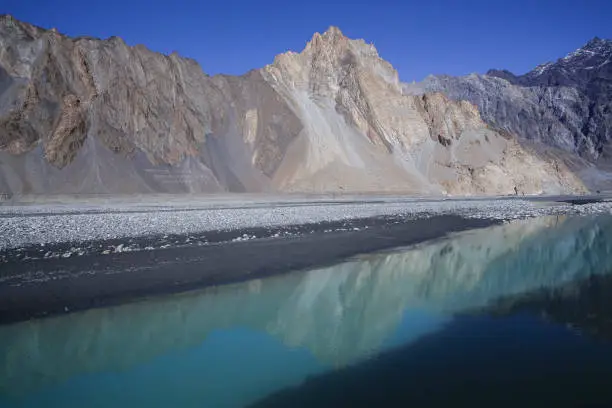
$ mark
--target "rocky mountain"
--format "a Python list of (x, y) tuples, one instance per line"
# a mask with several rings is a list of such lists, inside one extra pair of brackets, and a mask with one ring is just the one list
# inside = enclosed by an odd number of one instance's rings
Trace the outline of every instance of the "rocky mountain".
[[(405, 85), (404, 89), (407, 94), (417, 95), (429, 92), (442, 92), (455, 100), (467, 100), (477, 105), (485, 122), (495, 128), (515, 134), (522, 140), (560, 149), (573, 155), (577, 155), (586, 161), (573, 167), (590, 187), (609, 189), (612, 182), (610, 160), (612, 153), (612, 41), (594, 38), (581, 48), (554, 62), (548, 62), (523, 75), (517, 76), (507, 70), (491, 70), (484, 75), (473, 74), (463, 77), (439, 76), (429, 76), (422, 83)], [(566, 161), (576, 162), (576, 158), (570, 156)]]
[[(409, 96), (392, 66), (380, 58), (375, 48), (361, 40), (349, 40), (336, 27), (314, 36), (301, 53), (290, 52), (277, 56), (272, 64), (239, 77), (206, 75), (195, 61), (178, 56), (157, 54), (139, 45), (132, 47), (115, 37), (104, 40), (85, 37), (69, 38), (53, 30), (44, 30), (3, 15), (0, 19), (0, 192), (7, 194), (193, 192), (231, 191), (236, 192), (318, 192), (341, 191), (372, 192), (391, 191), (414, 194), (518, 194), (576, 192), (584, 191), (584, 185), (557, 156), (539, 154), (536, 149), (519, 144), (511, 133), (485, 123), (473, 103), (459, 100), (453, 101), (438, 91)], [(490, 80), (513, 86), (500, 78), (486, 77)], [(485, 119), (490, 119), (490, 111), (484, 108)]]

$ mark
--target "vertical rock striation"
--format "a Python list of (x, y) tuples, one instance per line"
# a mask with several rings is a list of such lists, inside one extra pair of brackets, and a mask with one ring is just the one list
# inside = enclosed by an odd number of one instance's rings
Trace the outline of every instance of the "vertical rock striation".
[(316, 33), (301, 53), (290, 52), (277, 56), (272, 64), (239, 77), (206, 75), (195, 61), (172, 54), (166, 57), (138, 45), (132, 48), (116, 37), (105, 40), (66, 37), (53, 30), (44, 30), (5, 16), (0, 17), (0, 191), (11, 194), (86, 193), (207, 192), (225, 191), (242, 192), (288, 191), (311, 192), (351, 191), (358, 192), (397, 192), (417, 194), (477, 194), (552, 193), (584, 191), (584, 186), (560, 160), (556, 162), (518, 144), (510, 132), (499, 131), (482, 121), (478, 108), (470, 102), (453, 100), (440, 93), (408, 94), (392, 65), (380, 58), (375, 48), (361, 40), (349, 40), (335, 26), (322, 34)]
[(605, 173), (611, 171), (612, 143), (612, 41), (594, 38), (582, 47), (555, 62), (548, 62), (523, 75), (517, 76), (506, 70), (491, 70), (484, 75), (473, 74), (463, 77), (439, 76), (429, 76), (422, 83), (403, 86), (405, 93), (418, 95), (424, 92), (443, 92), (454, 100), (467, 100), (478, 106), (484, 120), (491, 126), (514, 134), (524, 141), (558, 149), (567, 161), (582, 163), (581, 175), (592, 188), (611, 188), (612, 177)]

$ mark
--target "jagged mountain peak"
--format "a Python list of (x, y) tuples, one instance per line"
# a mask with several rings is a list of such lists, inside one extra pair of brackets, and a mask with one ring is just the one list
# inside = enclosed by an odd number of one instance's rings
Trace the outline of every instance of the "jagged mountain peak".
[(389, 62), (381, 58), (373, 44), (369, 43), (362, 39), (351, 39), (344, 35), (338, 27), (332, 25), (322, 34), (318, 32), (314, 34), (312, 38), (301, 52), (297, 53), (292, 51), (277, 55), (273, 63), (263, 69), (270, 72), (277, 70), (284, 72), (284, 78), (291, 78), (292, 83), (312, 88), (325, 93), (337, 90), (341, 82), (347, 83), (347, 74), (359, 76), (357, 72), (382, 78), (385, 82), (400, 90), (399, 75)]
[(612, 47), (612, 40), (599, 38), (600, 37), (595, 36), (595, 37), (588, 41), (581, 49), (593, 50), (594, 51), (599, 51), (603, 48)]
[(322, 34), (318, 32), (314, 34), (312, 38), (307, 44), (304, 51), (325, 52), (334, 52), (337, 54), (345, 53), (349, 49), (353, 52), (368, 57), (380, 58), (377, 50), (372, 43), (368, 43), (363, 39), (353, 39), (348, 37), (336, 26), (331, 26)]
[(367, 44), (363, 39), (354, 39), (348, 38), (337, 26), (331, 26), (323, 33), (316, 32), (306, 46), (304, 50), (307, 53), (323, 53), (331, 55), (341, 56), (349, 50), (362, 54), (373, 55), (378, 56), (378, 52), (371, 44)]
[(6, 38), (15, 36), (20, 37), (26, 36), (27, 37), (36, 37), (47, 31), (47, 30), (21, 21), (9, 14), (0, 14), (0, 40), (4, 37)]
[(331, 25), (323, 34), (323, 37), (330, 38), (346, 38), (342, 32), (339, 27)]
[[(538, 65), (530, 71), (523, 75), (517, 75), (505, 69), (490, 69), (485, 75), (504, 79), (512, 83), (526, 85), (533, 85), (535, 80), (539, 85), (544, 81), (551, 85), (560, 85), (567, 84), (567, 78), (558, 78), (564, 77), (577, 71), (586, 70), (588, 71), (595, 70), (609, 63), (612, 57), (612, 40), (600, 38), (596, 36), (590, 40), (583, 46), (569, 53), (565, 56), (555, 61), (548, 61)], [(548, 78), (551, 76), (555, 78)]]
[(578, 60), (586, 63), (591, 62), (593, 58), (601, 57), (606, 58), (612, 54), (612, 41), (597, 37), (595, 37), (588, 41), (585, 45), (570, 53), (556, 62), (559, 64), (576, 61)]
[(417, 97), (403, 93), (396, 70), (379, 56), (373, 44), (347, 38), (336, 26), (314, 35), (303, 51), (280, 54), (272, 64), (241, 77), (221, 76), (207, 77), (197, 65), (176, 55), (168, 56), (147, 50), (144, 46), (128, 47), (120, 41), (72, 38), (17, 22), (15, 31), (0, 23), (0, 59), (1, 99), (0, 110), (0, 193), (141, 192), (285, 191), (294, 192), (318, 192), (341, 191), (370, 192), (390, 191), (425, 194), (495, 194), (582, 191), (582, 185), (568, 170), (521, 148), (515, 141), (483, 123), (475, 107), (464, 102), (453, 102), (440, 95)]
[(340, 52), (346, 49), (350, 40), (344, 35), (338, 27), (331, 26), (323, 33), (316, 32), (306, 46), (304, 51), (308, 52), (309, 51), (317, 52), (334, 50)]
[(0, 23), (3, 24), (12, 23), (16, 23), (20, 21), (16, 19), (11, 15), (9, 14), (0, 14)]
[[(612, 41), (595, 37), (581, 47), (554, 62), (548, 62), (539, 65), (531, 71), (523, 76), (524, 81), (528, 82), (533, 81), (540, 83), (544, 80), (551, 85), (566, 85), (581, 79), (579, 74), (576, 78), (570, 78), (580, 71), (586, 71), (595, 72), (600, 68), (610, 62), (612, 55)], [(588, 75), (589, 78), (593, 75)]]
[[(601, 69), (608, 69), (612, 60), (612, 40), (594, 37), (581, 47), (554, 61), (549, 61), (538, 65), (526, 74), (517, 76), (506, 70), (490, 69), (485, 75), (504, 79), (511, 83), (526, 86), (542, 85), (551, 86), (573, 86), (588, 83), (591, 79), (601, 77)], [(603, 77), (609, 77), (609, 74), (603, 74)]]
[(584, 179), (594, 190), (610, 188), (609, 160), (612, 143), (611, 132), (612, 118), (610, 100), (612, 85), (612, 40), (594, 37), (575, 50), (558, 59), (540, 64), (524, 75), (515, 75), (507, 70), (491, 69), (484, 75), (469, 75), (461, 77), (437, 76), (425, 79), (422, 83), (412, 87), (422, 92), (443, 91), (454, 100), (468, 100), (478, 106), (485, 121), (496, 128), (510, 131), (524, 140), (555, 147), (595, 163), (595, 168), (581, 173)]
[(517, 79), (516, 75), (510, 71), (505, 69), (491, 69), (486, 72), (486, 76), (496, 77), (504, 79), (508, 81), (508, 82), (515, 83)]

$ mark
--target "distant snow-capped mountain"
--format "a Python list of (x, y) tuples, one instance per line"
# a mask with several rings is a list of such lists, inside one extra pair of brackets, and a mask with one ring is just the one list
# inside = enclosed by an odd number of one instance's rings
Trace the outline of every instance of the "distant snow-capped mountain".
[[(473, 74), (464, 77), (440, 76), (429, 76), (421, 83), (405, 88), (406, 93), (442, 92), (455, 100), (467, 100), (477, 105), (484, 120), (493, 127), (517, 135), (521, 141), (533, 142), (544, 149), (557, 148), (570, 154), (576, 154), (590, 164), (577, 170), (592, 189), (609, 189), (612, 182), (609, 173), (612, 161), (612, 40), (594, 38), (577, 50), (554, 62), (548, 62), (540, 65), (524, 75), (516, 75), (506, 70), (494, 69), (483, 75)], [(571, 156), (568, 160), (576, 162)]]

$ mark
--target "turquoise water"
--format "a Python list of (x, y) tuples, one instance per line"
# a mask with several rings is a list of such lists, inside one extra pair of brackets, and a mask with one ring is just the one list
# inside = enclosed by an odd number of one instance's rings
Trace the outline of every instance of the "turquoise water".
[[(317, 395), (317, 389), (341, 389), (347, 386), (334, 376), (371, 370), (365, 377), (373, 390), (379, 375), (374, 362), (402, 351), (393, 361), (408, 361), (399, 377), (424, 379), (446, 372), (433, 361), (412, 356), (410, 348), (438, 346), (447, 355), (446, 362), (470, 353), (485, 354), (466, 339), (484, 347), (483, 333), (501, 333), (489, 350), (517, 341), (513, 334), (520, 333), (521, 353), (506, 357), (516, 361), (539, 350), (555, 351), (548, 343), (563, 345), (549, 358), (566, 362), (584, 377), (590, 372), (605, 372), (609, 350), (604, 327), (593, 335), (593, 315), (603, 322), (612, 314), (601, 302), (586, 311), (584, 320), (573, 314), (571, 326), (559, 307), (547, 307), (553, 300), (560, 304), (583, 299), (585, 279), (600, 288), (597, 296), (606, 296), (608, 274), (612, 271), (612, 217), (586, 218), (545, 218), (518, 222), (460, 234), (428, 244), (381, 253), (363, 255), (337, 265), (177, 295), (154, 298), (121, 306), (94, 310), (0, 327), (0, 407), (198, 407), (295, 406), (304, 387), (315, 387), (308, 395)], [(567, 358), (573, 350), (581, 356), (595, 356), (587, 367)], [(492, 377), (485, 365), (469, 375)], [(328, 401), (319, 400), (316, 406), (343, 406)], [(432, 383), (443, 390), (441, 378), (432, 377)], [(367, 389), (356, 382), (351, 387)], [(522, 367), (535, 372), (535, 367)]]

